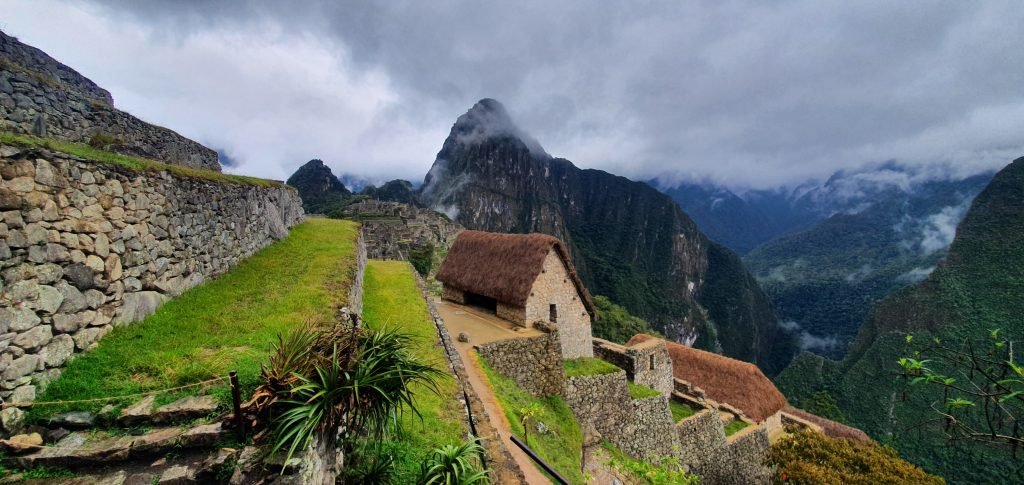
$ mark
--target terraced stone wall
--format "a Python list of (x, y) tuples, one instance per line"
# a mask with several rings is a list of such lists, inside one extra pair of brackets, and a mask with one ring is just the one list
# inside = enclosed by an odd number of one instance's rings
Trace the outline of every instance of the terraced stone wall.
[(137, 321), (152, 313), (158, 305), (207, 279), (220, 274), (272, 242), (287, 235), (289, 228), (303, 219), (302, 204), (295, 190), (282, 185), (262, 186), (177, 177), (165, 172), (139, 172), (50, 151), (0, 145), (0, 399), (16, 403), (33, 401), (38, 387), (57, 377), (63, 364), (75, 353), (89, 350), (116, 325)]

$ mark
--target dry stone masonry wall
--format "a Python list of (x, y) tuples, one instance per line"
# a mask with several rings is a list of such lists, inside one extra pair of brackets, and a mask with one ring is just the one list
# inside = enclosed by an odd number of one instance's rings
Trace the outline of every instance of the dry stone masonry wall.
[(672, 362), (665, 342), (659, 339), (652, 339), (633, 346), (624, 346), (605, 340), (597, 338), (592, 338), (592, 344), (594, 355), (625, 370), (628, 379), (634, 382), (656, 390), (666, 397), (670, 396), (674, 389), (674, 382)]
[(577, 376), (569, 378), (566, 388), (566, 402), (572, 410), (585, 434), (596, 434), (602, 439), (607, 440), (626, 453), (638, 458), (656, 461), (664, 457), (676, 457), (676, 436), (673, 430), (673, 422), (667, 399), (663, 395), (637, 399), (630, 398), (625, 371), (615, 373), (589, 376)]
[(0, 145), (0, 360), (0, 396), (7, 402), (33, 401), (37, 385), (51, 381), (73, 353), (88, 350), (115, 325), (138, 320), (153, 312), (160, 303), (226, 270), (268, 244), (287, 235), (288, 229), (302, 219), (301, 201), (295, 191), (280, 184), (267, 187), (175, 177), (166, 172), (138, 172), (39, 149), (25, 149)]
[(75, 142), (91, 142), (103, 145), (112, 150), (171, 163), (220, 171), (216, 152), (169, 129), (150, 124), (114, 108), (111, 94), (67, 66), (60, 63), (40, 50), (22, 43), (0, 31), (0, 129), (43, 137), (52, 137)]
[(563, 395), (566, 380), (558, 331), (551, 331), (550, 333), (533, 337), (512, 339), (493, 342), (476, 346), (480, 356), (496, 371), (512, 379), (522, 388), (536, 396)]

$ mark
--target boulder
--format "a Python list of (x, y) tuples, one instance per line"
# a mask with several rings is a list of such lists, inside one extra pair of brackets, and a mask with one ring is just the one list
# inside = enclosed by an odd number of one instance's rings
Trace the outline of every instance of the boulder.
[(209, 415), (217, 410), (218, 404), (217, 400), (213, 396), (190, 396), (183, 398), (159, 408), (154, 412), (153, 419), (153, 423), (165, 423), (189, 420)]
[(5, 432), (12, 434), (18, 432), (24, 426), (25, 414), (21, 409), (13, 407), (0, 410), (0, 424)]
[(93, 427), (96, 422), (96, 416), (92, 413), (81, 411), (63, 413), (49, 418), (49, 425), (52, 426), (64, 427), (72, 429), (81, 429)]
[(74, 352), (75, 344), (72, 337), (66, 334), (61, 334), (53, 338), (42, 350), (39, 354), (47, 367), (58, 367), (64, 364)]
[(120, 310), (113, 320), (115, 324), (139, 321), (156, 311), (159, 306), (170, 298), (158, 292), (148, 291), (139, 291), (141, 292), (127, 293), (123, 296), (122, 303)]
[(65, 277), (78, 289), (84, 291), (94, 287), (93, 270), (84, 264), (76, 263), (67, 266), (64, 270)]
[(119, 423), (125, 426), (131, 426), (146, 422), (150, 420), (154, 412), (154, 408), (155, 396), (151, 395), (132, 405), (122, 410), (119, 417)]
[(22, 454), (40, 449), (43, 443), (42, 436), (38, 433), (32, 433), (30, 434), (21, 434), (13, 436), (7, 440), (0, 440), (0, 446), (12, 453), (17, 454)]

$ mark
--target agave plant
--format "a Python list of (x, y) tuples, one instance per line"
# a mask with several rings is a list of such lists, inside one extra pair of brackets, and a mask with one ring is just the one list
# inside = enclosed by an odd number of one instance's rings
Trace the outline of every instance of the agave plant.
[(314, 365), (310, 375), (294, 374), (294, 384), (287, 393), (288, 398), (279, 400), (276, 405), (283, 411), (275, 418), (275, 443), (273, 451), (286, 449), (289, 460), (297, 450), (307, 447), (314, 436), (319, 436), (332, 446), (339, 440), (348, 451), (354, 443), (354, 438), (361, 435), (380, 436), (397, 422), (397, 418), (406, 410), (419, 414), (413, 397), (413, 385), (416, 384), (437, 393), (437, 380), (444, 372), (423, 362), (408, 351), (413, 336), (386, 328), (378, 330), (352, 330), (356, 344), (353, 352), (348, 352), (336, 344), (327, 360)]
[(476, 466), (476, 459), (483, 451), (482, 447), (475, 441), (467, 441), (458, 446), (452, 445), (446, 445), (432, 451), (421, 466), (420, 478), (416, 482), (421, 485), (461, 485), (484, 484), (488, 483), (487, 473)]

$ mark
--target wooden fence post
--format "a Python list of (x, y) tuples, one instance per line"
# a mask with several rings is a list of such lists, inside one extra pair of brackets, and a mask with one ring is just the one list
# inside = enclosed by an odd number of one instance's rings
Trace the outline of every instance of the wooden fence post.
[(235, 424), (239, 440), (243, 442), (245, 441), (245, 431), (244, 419), (241, 412), (241, 401), (239, 381), (238, 382), (237, 371), (233, 370), (229, 372), (233, 403)]

